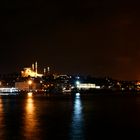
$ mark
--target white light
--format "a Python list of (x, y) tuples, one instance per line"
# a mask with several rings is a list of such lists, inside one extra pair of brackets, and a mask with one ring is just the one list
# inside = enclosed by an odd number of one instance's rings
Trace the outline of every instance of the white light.
[(77, 75), (77, 79), (80, 79), (79, 75), (78, 77)]
[(101, 87), (100, 86), (96, 86), (96, 89), (100, 89)]
[(76, 93), (76, 97), (79, 97), (80, 95), (80, 93)]
[(71, 89), (74, 89), (74, 86), (72, 86)]
[(19, 89), (15, 88), (11, 87), (13, 88), (0, 88), (0, 92), (4, 93), (8, 92), (12, 93), (18, 91), (18, 90)]
[(80, 81), (76, 81), (76, 85), (79, 85), (80, 83)]
[(77, 86), (77, 88), (81, 89), (85, 89), (96, 88), (96, 85), (94, 84), (86, 83), (88, 84), (84, 83), (79, 84), (81, 83), (79, 83)]

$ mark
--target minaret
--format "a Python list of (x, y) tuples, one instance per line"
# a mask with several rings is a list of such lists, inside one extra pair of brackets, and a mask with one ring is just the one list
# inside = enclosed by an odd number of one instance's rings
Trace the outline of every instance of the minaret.
[(35, 66), (36, 65), (32, 64), (32, 70), (35, 71)]
[(50, 67), (47, 67), (47, 73), (50, 74)]
[(35, 71), (37, 77), (37, 66), (38, 68), (37, 64), (37, 60), (35, 63)]
[(46, 76), (46, 68), (44, 68), (44, 76)]

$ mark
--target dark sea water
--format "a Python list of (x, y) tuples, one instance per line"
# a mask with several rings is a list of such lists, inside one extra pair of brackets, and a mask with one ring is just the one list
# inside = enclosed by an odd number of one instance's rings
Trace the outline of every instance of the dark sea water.
[(136, 96), (109, 96), (93, 97), (91, 96), (83, 98), (79, 96), (71, 98), (59, 98), (37, 97), (20, 97), (16, 96), (10, 97), (0, 97), (0, 140), (50, 140), (54, 139), (77, 140), (84, 140), (89, 139), (93, 140), (98, 139), (129, 139), (140, 139), (140, 97)]

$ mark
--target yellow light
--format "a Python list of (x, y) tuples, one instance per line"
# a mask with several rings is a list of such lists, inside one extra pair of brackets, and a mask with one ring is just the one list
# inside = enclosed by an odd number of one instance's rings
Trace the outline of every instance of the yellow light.
[(85, 83), (81, 83), (77, 85), (77, 88), (81, 89), (85, 89), (96, 88), (95, 84)]
[(33, 95), (33, 93), (31, 92), (29, 92), (27, 93), (28, 97), (32, 97)]
[(42, 77), (43, 75), (44, 74), (39, 74), (31, 69), (32, 68), (24, 68), (24, 71), (21, 71), (22, 76), (25, 77), (31, 76), (32, 77)]
[(31, 79), (30, 81), (29, 79), (28, 84), (31, 85), (32, 83)]

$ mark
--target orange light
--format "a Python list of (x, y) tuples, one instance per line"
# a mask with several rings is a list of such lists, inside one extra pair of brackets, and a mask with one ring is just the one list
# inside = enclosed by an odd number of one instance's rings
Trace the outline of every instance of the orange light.
[(32, 83), (31, 79), (30, 81), (29, 79), (28, 84), (31, 85)]
[(31, 92), (26, 93), (28, 94), (28, 97), (32, 97), (33, 95), (33, 93)]

